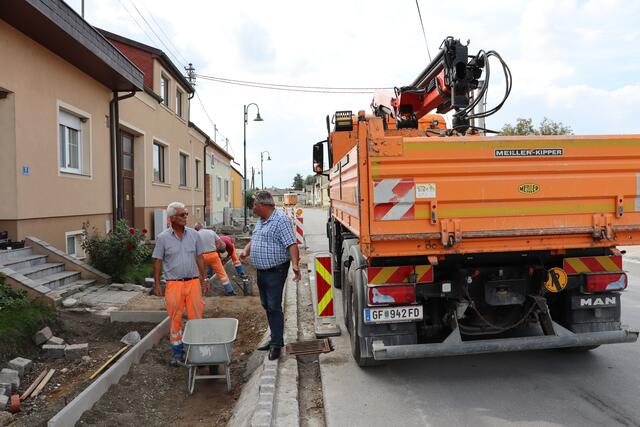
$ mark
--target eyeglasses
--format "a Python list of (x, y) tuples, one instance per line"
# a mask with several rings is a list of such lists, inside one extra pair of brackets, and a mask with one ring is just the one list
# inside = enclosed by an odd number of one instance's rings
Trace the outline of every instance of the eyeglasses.
[(188, 212), (184, 212), (184, 213), (174, 215), (176, 216), (183, 217), (183, 218), (188, 217), (189, 213), (188, 215)]

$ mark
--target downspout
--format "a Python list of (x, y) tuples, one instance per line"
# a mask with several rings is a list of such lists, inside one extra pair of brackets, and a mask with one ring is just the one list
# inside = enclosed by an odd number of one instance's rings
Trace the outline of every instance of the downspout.
[[(192, 197), (192, 201), (191, 212), (195, 214), (195, 182), (191, 182), (192, 191), (191, 189)], [(196, 169), (195, 168), (194, 145), (193, 140), (190, 139), (191, 149), (191, 156), (190, 158), (193, 162), (194, 167), (190, 168), (192, 169)], [(194, 175), (191, 181), (195, 181), (195, 173)], [(204, 211), (203, 214), (204, 216)]]
[(206, 188), (207, 154), (207, 148), (210, 142), (209, 138), (207, 138), (203, 150), (203, 174), (202, 187), (204, 195), (204, 203), (203, 210), (204, 222), (207, 226), (212, 224), (207, 224), (207, 195)]
[(112, 231), (115, 227), (115, 223), (123, 217), (123, 202), (122, 193), (123, 183), (121, 170), (122, 166), (118, 156), (121, 151), (121, 143), (119, 121), (119, 101), (135, 96), (136, 91), (132, 91), (125, 95), (118, 97), (118, 92), (114, 90), (113, 97), (109, 104), (110, 122), (111, 167), (112, 189)]

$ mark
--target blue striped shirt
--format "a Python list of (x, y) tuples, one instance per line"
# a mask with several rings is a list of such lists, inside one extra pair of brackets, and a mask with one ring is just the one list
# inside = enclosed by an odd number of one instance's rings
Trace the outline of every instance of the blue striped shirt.
[(290, 260), (288, 248), (296, 243), (296, 241), (291, 220), (278, 210), (274, 210), (272, 214), (267, 220), (259, 219), (255, 226), (252, 236), (250, 256), (252, 262), (255, 268), (262, 270), (271, 268), (284, 263)]

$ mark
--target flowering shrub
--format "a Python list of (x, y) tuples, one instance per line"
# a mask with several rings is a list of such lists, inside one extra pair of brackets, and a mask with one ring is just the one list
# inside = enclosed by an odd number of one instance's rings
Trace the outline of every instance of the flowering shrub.
[(89, 223), (84, 223), (83, 228), (84, 237), (82, 246), (89, 258), (89, 262), (92, 266), (105, 273), (111, 275), (114, 281), (124, 281), (124, 277), (128, 271), (146, 261), (151, 256), (151, 250), (144, 244), (147, 229), (138, 230), (127, 225), (126, 220), (122, 219), (116, 222), (114, 229), (105, 236), (98, 233), (94, 226), (89, 232)]

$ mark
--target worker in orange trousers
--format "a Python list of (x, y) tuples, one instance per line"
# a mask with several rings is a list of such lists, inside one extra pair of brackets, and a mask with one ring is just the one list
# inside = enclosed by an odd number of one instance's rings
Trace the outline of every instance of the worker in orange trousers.
[(166, 282), (165, 299), (167, 312), (171, 320), (169, 341), (173, 355), (170, 366), (179, 366), (183, 364), (182, 323), (182, 316), (186, 309), (188, 320), (201, 319), (203, 315), (202, 285), (205, 295), (209, 289), (203, 256), (204, 249), (198, 237), (198, 233), (192, 228), (186, 227), (188, 212), (184, 204), (177, 202), (172, 202), (167, 208), (167, 214), (172, 226), (158, 235), (152, 256), (154, 260), (154, 293), (159, 296), (163, 295), (160, 283), (161, 272)]

